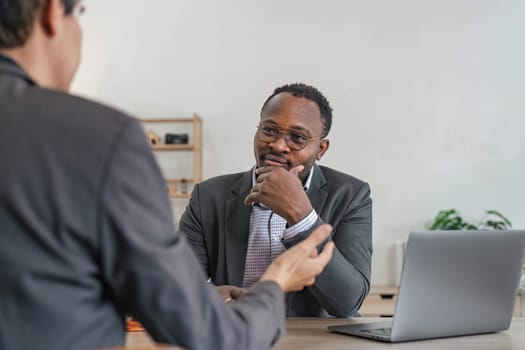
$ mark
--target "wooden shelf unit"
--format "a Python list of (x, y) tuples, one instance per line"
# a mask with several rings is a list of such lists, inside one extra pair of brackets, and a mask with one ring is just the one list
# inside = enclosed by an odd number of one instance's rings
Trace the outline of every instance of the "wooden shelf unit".
[(184, 151), (193, 151), (196, 149), (194, 145), (178, 144), (160, 144), (158, 145), (152, 145), (152, 149), (156, 151), (177, 151), (175, 150)]
[(371, 286), (370, 292), (364, 301), (359, 311), (362, 317), (389, 317), (393, 316), (398, 293), (398, 287), (394, 286)]
[[(359, 311), (362, 317), (390, 317), (394, 314), (398, 293), (398, 286), (372, 286), (368, 295), (365, 299)], [(525, 295), (519, 293), (516, 298), (513, 316), (518, 317), (525, 317)]]
[(145, 119), (141, 119), (143, 125), (150, 127), (150, 123), (153, 129), (155, 124), (174, 124), (181, 123), (192, 124), (192, 132), (188, 144), (167, 144), (163, 143), (151, 145), (153, 151), (166, 152), (175, 152), (180, 151), (193, 152), (193, 177), (187, 178), (167, 178), (166, 181), (170, 197), (175, 198), (189, 198), (191, 194), (191, 187), (202, 180), (202, 119), (195, 112), (191, 118), (167, 118)]

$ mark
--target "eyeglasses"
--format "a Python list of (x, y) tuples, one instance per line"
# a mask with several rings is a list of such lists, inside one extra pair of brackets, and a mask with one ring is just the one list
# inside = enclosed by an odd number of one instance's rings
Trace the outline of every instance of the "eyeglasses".
[(321, 138), (325, 135), (314, 136), (316, 137), (311, 137), (305, 132), (299, 130), (291, 129), (283, 129), (276, 125), (271, 123), (259, 123), (257, 127), (258, 131), (257, 135), (260, 140), (267, 143), (275, 142), (278, 138), (282, 136), (288, 146), (291, 150), (298, 151), (304, 149), (310, 141), (314, 140), (318, 138)]

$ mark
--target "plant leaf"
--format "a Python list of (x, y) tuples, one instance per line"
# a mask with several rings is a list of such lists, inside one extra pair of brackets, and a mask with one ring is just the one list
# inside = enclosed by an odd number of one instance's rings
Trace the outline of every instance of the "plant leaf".
[(487, 215), (493, 215), (501, 219), (508, 227), (512, 227), (512, 224), (509, 219), (508, 219), (502, 214), (498, 211), (496, 210), (488, 210), (486, 211)]

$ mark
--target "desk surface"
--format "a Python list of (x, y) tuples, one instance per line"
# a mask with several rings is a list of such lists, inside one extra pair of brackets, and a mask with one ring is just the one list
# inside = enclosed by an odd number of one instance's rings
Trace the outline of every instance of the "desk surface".
[[(471, 336), (454, 337), (393, 344), (385, 343), (329, 332), (326, 327), (335, 324), (349, 324), (358, 322), (379, 320), (370, 318), (352, 319), (312, 318), (289, 318), (287, 322), (287, 333), (279, 342), (274, 349), (280, 350), (311, 349), (346, 349), (359, 350), (364, 349), (368, 350), (381, 349), (451, 349), (496, 349), (500, 350), (511, 349), (522, 349), (525, 342), (525, 318), (514, 318), (509, 329), (503, 332)], [(148, 349), (155, 349), (152, 342), (147, 334), (143, 332), (134, 332), (127, 334), (126, 349), (135, 349), (139, 348)]]

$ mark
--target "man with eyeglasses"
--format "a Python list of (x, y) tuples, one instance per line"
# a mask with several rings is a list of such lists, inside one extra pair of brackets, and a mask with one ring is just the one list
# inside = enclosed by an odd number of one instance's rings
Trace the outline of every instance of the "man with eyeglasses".
[(196, 185), (179, 227), (188, 237), (211, 281), (217, 285), (232, 286), (223, 290), (227, 299), (243, 293), (237, 288), (248, 288), (257, 280), (266, 267), (280, 254), (308, 237), (314, 229), (323, 223), (330, 223), (334, 229), (329, 239), (335, 243), (334, 256), (324, 272), (320, 275), (315, 284), (302, 291), (287, 294), (287, 316), (330, 316), (345, 317), (358, 315), (358, 309), (369, 291), (371, 268), (372, 242), (372, 203), (368, 184), (354, 177), (317, 164), (329, 147), (328, 133), (332, 123), (332, 110), (327, 100), (316, 88), (300, 83), (279, 86), (264, 102), (254, 139), (256, 167), (246, 172), (215, 177)]
[(116, 110), (67, 93), (79, 63), (82, 33), (80, 19), (84, 6), (82, 0), (0, 0), (0, 350), (23, 349), (84, 350), (123, 345), (125, 338), (125, 315), (129, 313), (143, 325), (155, 341), (179, 345), (187, 349), (268, 349), (283, 335), (285, 322), (284, 293), (311, 285), (332, 256), (333, 243), (327, 242), (319, 254), (317, 246), (323, 243), (330, 231), (330, 225), (323, 225), (298, 246), (286, 251), (272, 263), (253, 287), (235, 303), (226, 303), (213, 286), (209, 284), (187, 240), (175, 230), (164, 180), (138, 121)]

